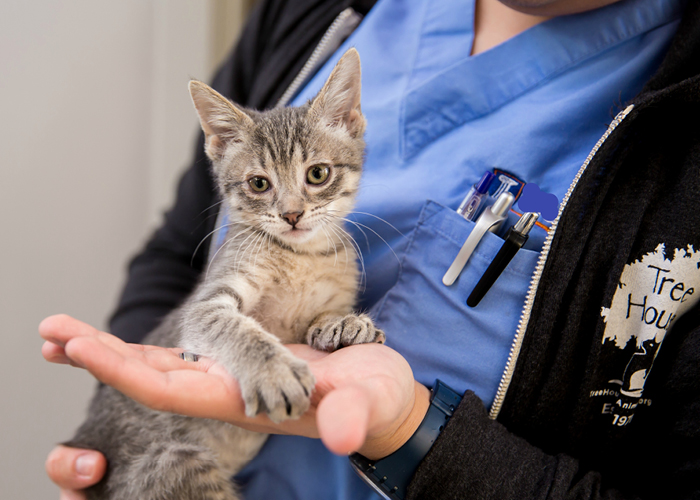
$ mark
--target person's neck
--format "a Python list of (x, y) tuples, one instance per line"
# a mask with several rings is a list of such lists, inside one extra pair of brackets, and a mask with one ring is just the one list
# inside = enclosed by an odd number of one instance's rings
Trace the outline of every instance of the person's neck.
[(471, 54), (475, 55), (485, 51), (550, 18), (549, 17), (525, 14), (514, 10), (504, 5), (497, 0), (476, 0), (474, 28), (475, 34)]

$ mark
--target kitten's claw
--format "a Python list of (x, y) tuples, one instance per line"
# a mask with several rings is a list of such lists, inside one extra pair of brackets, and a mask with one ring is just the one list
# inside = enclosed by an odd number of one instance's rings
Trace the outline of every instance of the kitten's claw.
[(240, 382), (246, 409), (246, 415), (252, 417), (260, 413), (266, 413), (273, 422), (278, 423), (286, 419), (297, 419), (308, 409), (310, 404), (309, 397), (315, 385), (315, 379), (306, 362), (294, 356), (285, 348), (280, 345), (278, 351), (257, 371)]
[(325, 324), (316, 324), (311, 326), (307, 335), (307, 344), (317, 349), (331, 352), (345, 346), (367, 343), (378, 343), (383, 344), (387, 338), (381, 329), (376, 328), (371, 318), (365, 314), (350, 314), (343, 317), (330, 318)]

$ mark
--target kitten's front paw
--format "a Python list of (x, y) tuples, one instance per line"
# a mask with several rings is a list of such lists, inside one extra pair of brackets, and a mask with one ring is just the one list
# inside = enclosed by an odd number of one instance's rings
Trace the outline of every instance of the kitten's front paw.
[(378, 343), (383, 344), (386, 338), (384, 333), (381, 329), (376, 328), (371, 318), (365, 314), (350, 314), (343, 317), (338, 317), (330, 319), (325, 324), (319, 325), (312, 325), (309, 330), (307, 336), (307, 344), (317, 349), (331, 352), (341, 347), (357, 344), (370, 343)]
[(263, 412), (267, 413), (271, 420), (278, 423), (286, 419), (297, 419), (309, 408), (309, 397), (315, 386), (315, 379), (306, 362), (294, 356), (283, 346), (275, 346), (275, 353), (259, 368), (240, 380), (242, 392), (246, 408), (246, 414), (251, 417)]

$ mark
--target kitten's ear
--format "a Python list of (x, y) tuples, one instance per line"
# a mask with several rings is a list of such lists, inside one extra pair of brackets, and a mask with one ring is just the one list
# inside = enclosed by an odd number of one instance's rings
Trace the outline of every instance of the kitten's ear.
[(359, 55), (356, 49), (351, 48), (340, 59), (319, 94), (312, 100), (310, 113), (314, 113), (327, 125), (333, 127), (344, 126), (354, 138), (360, 137), (364, 132), (366, 122), (361, 113), (360, 105), (361, 95), (361, 72)]
[(252, 119), (241, 109), (206, 84), (196, 80), (191, 80), (188, 85), (191, 98), (198, 113), (201, 125), (206, 137), (205, 149), (210, 158), (219, 158), (223, 152), (227, 143), (231, 141), (242, 141), (246, 128), (250, 127), (253, 123)]

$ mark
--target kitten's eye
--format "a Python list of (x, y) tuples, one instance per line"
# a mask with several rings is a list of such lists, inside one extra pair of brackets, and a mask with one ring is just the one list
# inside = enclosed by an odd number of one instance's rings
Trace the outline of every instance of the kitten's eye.
[(269, 181), (263, 177), (253, 177), (247, 181), (253, 190), (253, 191), (261, 193), (267, 191), (270, 187)]
[(327, 179), (329, 175), (330, 170), (328, 166), (320, 165), (316, 165), (309, 168), (307, 172), (307, 180), (310, 184), (319, 185), (324, 183)]

